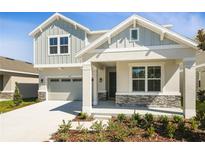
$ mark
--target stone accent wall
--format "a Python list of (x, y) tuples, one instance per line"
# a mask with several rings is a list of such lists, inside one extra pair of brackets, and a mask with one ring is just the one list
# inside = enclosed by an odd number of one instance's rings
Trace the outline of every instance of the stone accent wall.
[(38, 92), (38, 101), (45, 101), (46, 99), (46, 92)]
[(181, 107), (181, 96), (167, 95), (116, 95), (116, 103), (120, 105), (121, 106), (136, 106), (149, 107), (147, 106), (154, 107)]
[(105, 92), (98, 92), (98, 100), (103, 101), (107, 100), (107, 93)]
[(0, 92), (0, 99), (13, 99), (13, 92)]

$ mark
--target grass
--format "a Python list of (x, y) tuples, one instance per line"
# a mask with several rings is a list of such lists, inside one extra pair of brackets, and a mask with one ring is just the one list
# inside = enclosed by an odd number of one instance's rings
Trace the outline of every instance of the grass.
[(26, 98), (28, 99), (23, 99), (23, 101), (20, 105), (16, 106), (15, 105), (13, 101), (14, 100), (2, 101), (0, 103), (0, 113), (4, 113), (7, 112), (20, 108), (31, 105), (37, 103), (37, 102), (36, 98)]

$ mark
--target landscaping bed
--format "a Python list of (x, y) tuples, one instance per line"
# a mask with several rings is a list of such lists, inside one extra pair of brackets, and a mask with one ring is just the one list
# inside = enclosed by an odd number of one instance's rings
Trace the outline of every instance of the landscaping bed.
[(85, 121), (93, 121), (94, 120), (93, 116), (90, 116), (86, 113), (81, 112), (71, 121), (78, 121), (76, 122)]
[(82, 126), (78, 126), (73, 131), (70, 120), (66, 124), (65, 120), (59, 127), (58, 131), (52, 135), (51, 139), (58, 142), (118, 142), (166, 142), (187, 141), (205, 141), (205, 135), (203, 122), (205, 121), (205, 115), (200, 115), (194, 119), (188, 120), (184, 120), (182, 117), (176, 116), (170, 119), (166, 116), (162, 116), (155, 119), (152, 114), (147, 114), (143, 116), (138, 114), (134, 114), (129, 117), (123, 114), (119, 114), (118, 116), (112, 117), (106, 125), (101, 122), (103, 121), (98, 121), (94, 122), (90, 128), (85, 128)]
[(13, 100), (3, 101), (0, 102), (0, 113), (4, 113), (7, 112), (20, 108), (30, 105), (37, 103), (37, 99), (35, 98), (30, 98), (26, 99), (22, 99), (24, 100), (18, 105), (15, 104)]

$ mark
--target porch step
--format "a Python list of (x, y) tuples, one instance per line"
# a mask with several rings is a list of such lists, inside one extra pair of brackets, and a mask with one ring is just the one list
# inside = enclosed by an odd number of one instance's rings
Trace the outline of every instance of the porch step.
[(94, 114), (93, 117), (94, 119), (101, 120), (108, 120), (113, 116), (108, 115), (98, 114)]

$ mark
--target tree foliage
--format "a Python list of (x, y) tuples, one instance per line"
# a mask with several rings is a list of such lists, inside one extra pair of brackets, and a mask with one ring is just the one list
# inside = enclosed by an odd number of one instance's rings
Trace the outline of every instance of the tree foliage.
[(198, 48), (204, 51), (205, 51), (205, 33), (204, 29), (199, 29), (201, 30), (198, 30), (196, 37), (196, 39), (198, 43)]

